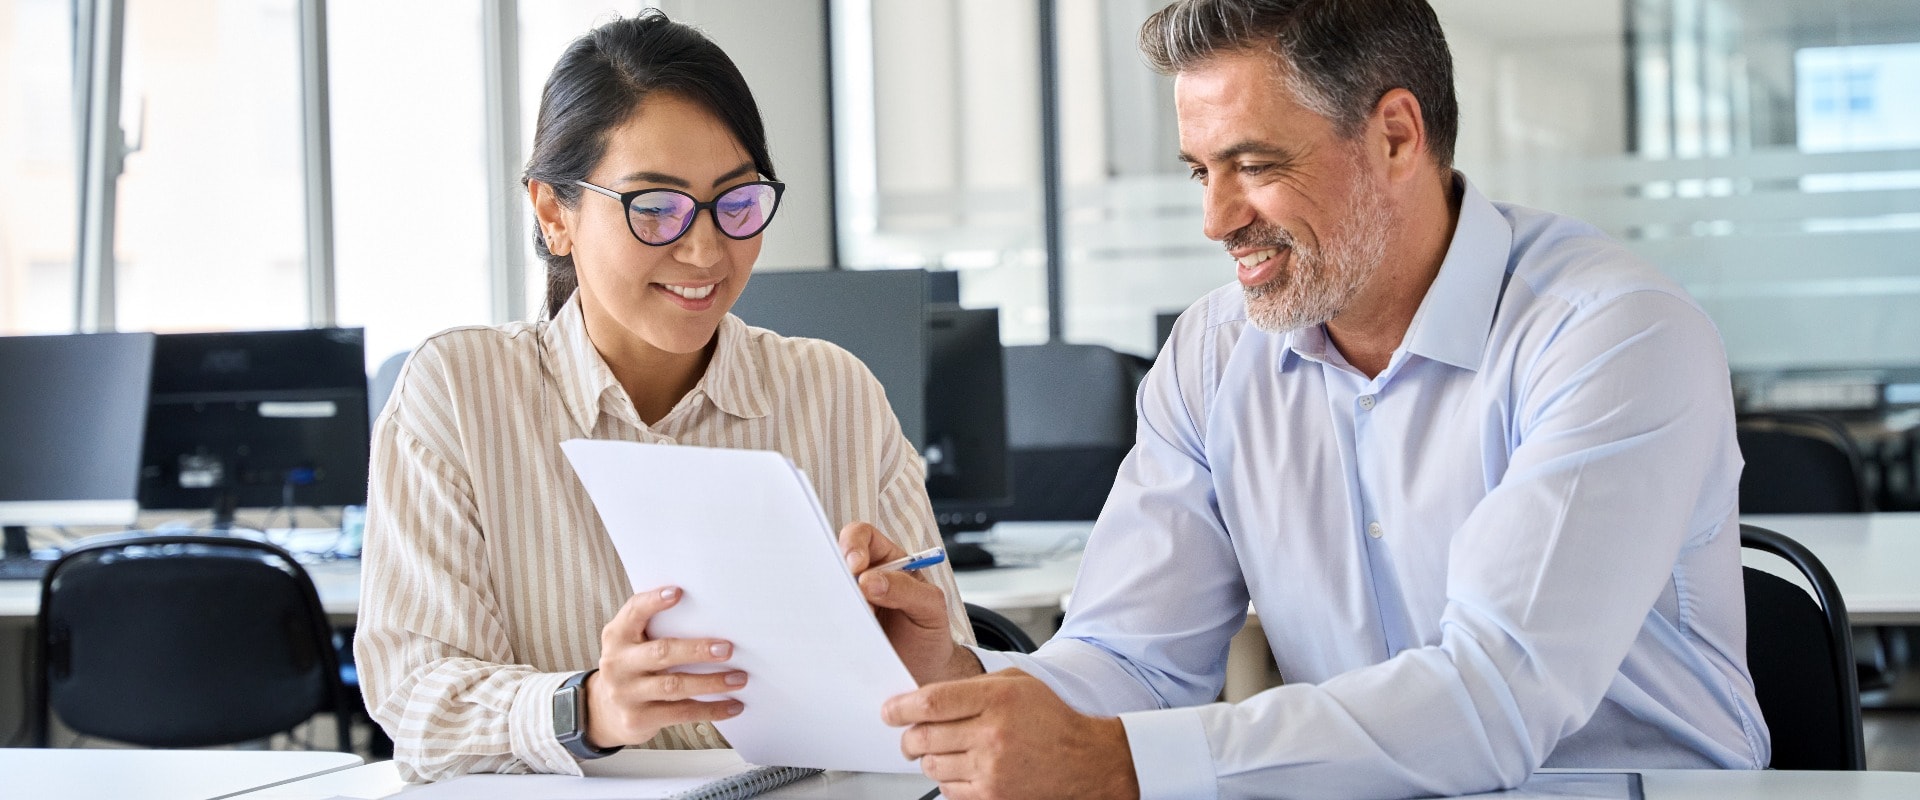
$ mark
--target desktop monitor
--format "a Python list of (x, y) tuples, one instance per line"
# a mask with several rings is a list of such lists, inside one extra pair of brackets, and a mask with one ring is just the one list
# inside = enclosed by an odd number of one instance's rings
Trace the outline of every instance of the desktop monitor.
[(26, 556), (26, 525), (126, 525), (134, 522), (139, 510), (136, 499), (141, 437), (147, 415), (149, 379), (155, 343), (153, 333), (105, 333), (65, 335), (0, 337), (0, 525), (4, 525), (7, 556)]
[(369, 454), (369, 426), (363, 331), (354, 327), (280, 331), (162, 334), (156, 342), (147, 432), (140, 469), (140, 505), (152, 509), (213, 509), (215, 529), (230, 527), (235, 509), (359, 505), (365, 503)]
[(944, 533), (990, 526), (1011, 495), (1007, 478), (1004, 382), (997, 309), (967, 309), (929, 302), (930, 297), (952, 295), (950, 283), (921, 270), (829, 270), (757, 273), (732, 310), (742, 321), (787, 335), (819, 338), (838, 344), (863, 361), (882, 384), (905, 434), (928, 461), (927, 489)]
[(927, 381), (927, 441), (921, 452), (927, 463), (927, 490), (943, 532), (985, 528), (997, 520), (997, 512), (1011, 501), (1008, 463), (1007, 408), (998, 309), (965, 309), (957, 307), (934, 307), (928, 316), (929, 350)]
[(928, 279), (922, 270), (757, 271), (730, 311), (747, 323), (791, 337), (817, 338), (837, 344), (861, 360), (885, 388), (888, 400), (908, 440), (919, 447), (925, 444)]

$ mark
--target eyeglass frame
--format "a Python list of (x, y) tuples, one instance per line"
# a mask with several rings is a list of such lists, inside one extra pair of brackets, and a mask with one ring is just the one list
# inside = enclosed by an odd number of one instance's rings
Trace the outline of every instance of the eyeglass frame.
[[(725, 237), (739, 241), (748, 240), (763, 233), (773, 220), (780, 206), (785, 186), (784, 182), (768, 180), (748, 181), (732, 185), (715, 193), (713, 200), (703, 202), (686, 191), (667, 187), (650, 187), (622, 193), (582, 180), (574, 180), (575, 184), (619, 201), (630, 233), (637, 241), (649, 246), (662, 247), (674, 244), (691, 231), (701, 210), (707, 210), (715, 225), (715, 229)], [(634, 198), (651, 192), (667, 192), (680, 195), (693, 202), (693, 208), (688, 217), (688, 222), (679, 233), (662, 243), (648, 242), (633, 227), (631, 204)], [(727, 232), (717, 216), (717, 203), (719, 198), (748, 185), (770, 185), (775, 191), (773, 207), (758, 230), (744, 236), (735, 236)]]

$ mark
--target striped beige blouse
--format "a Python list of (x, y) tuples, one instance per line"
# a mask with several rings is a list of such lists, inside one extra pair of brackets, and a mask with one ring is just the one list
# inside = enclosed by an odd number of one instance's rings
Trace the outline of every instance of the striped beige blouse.
[[(783, 337), (725, 316), (708, 370), (693, 390), (654, 426), (642, 424), (628, 396), (589, 341), (577, 297), (553, 321), (451, 329), (426, 340), (411, 357), (374, 429), (362, 596), (355, 651), (367, 707), (395, 742), (395, 758), (407, 781), (432, 780), (469, 772), (581, 772), (552, 732), (550, 695), (570, 675), (597, 665), (600, 631), (634, 590), (588, 497), (557, 446), (566, 439), (587, 438), (781, 451), (810, 476), (833, 527), (867, 520), (913, 551), (938, 544), (923, 478), (924, 464), (903, 435), (878, 383), (856, 358), (826, 341)], [(646, 746), (665, 748), (726, 747), (710, 723), (666, 728)], [(923, 572), (947, 593), (957, 640), (972, 642), (950, 570), (943, 566)]]

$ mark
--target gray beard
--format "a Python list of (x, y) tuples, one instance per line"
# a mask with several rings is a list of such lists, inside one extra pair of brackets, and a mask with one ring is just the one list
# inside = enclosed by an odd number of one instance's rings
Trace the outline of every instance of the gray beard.
[(1384, 261), (1392, 216), (1376, 183), (1367, 180), (1352, 192), (1344, 215), (1346, 223), (1336, 236), (1322, 240), (1320, 248), (1304, 247), (1282, 231), (1275, 241), (1284, 247), (1291, 244), (1284, 270), (1268, 282), (1244, 288), (1249, 321), (1263, 332), (1282, 334), (1325, 323), (1343, 311)]

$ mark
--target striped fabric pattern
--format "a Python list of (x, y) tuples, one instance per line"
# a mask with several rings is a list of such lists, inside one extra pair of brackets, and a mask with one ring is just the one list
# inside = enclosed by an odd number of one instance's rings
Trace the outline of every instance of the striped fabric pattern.
[[(829, 342), (783, 337), (725, 316), (708, 370), (695, 388), (664, 418), (647, 427), (589, 339), (577, 297), (552, 321), (451, 329), (427, 339), (412, 355), (374, 428), (362, 596), (354, 649), (367, 707), (395, 741), (395, 758), (408, 781), (432, 780), (470, 772), (581, 772), (552, 733), (550, 695), (570, 675), (597, 665), (600, 631), (634, 590), (593, 506), (558, 447), (566, 439), (582, 438), (780, 451), (807, 473), (833, 526), (870, 521), (911, 551), (938, 545), (938, 536), (923, 483), (924, 463), (903, 435), (878, 382), (856, 358)], [(727, 744), (710, 724), (666, 728), (645, 746), (663, 748), (716, 748)], [(973, 641), (951, 572), (945, 565), (922, 572), (946, 592), (956, 641)]]

